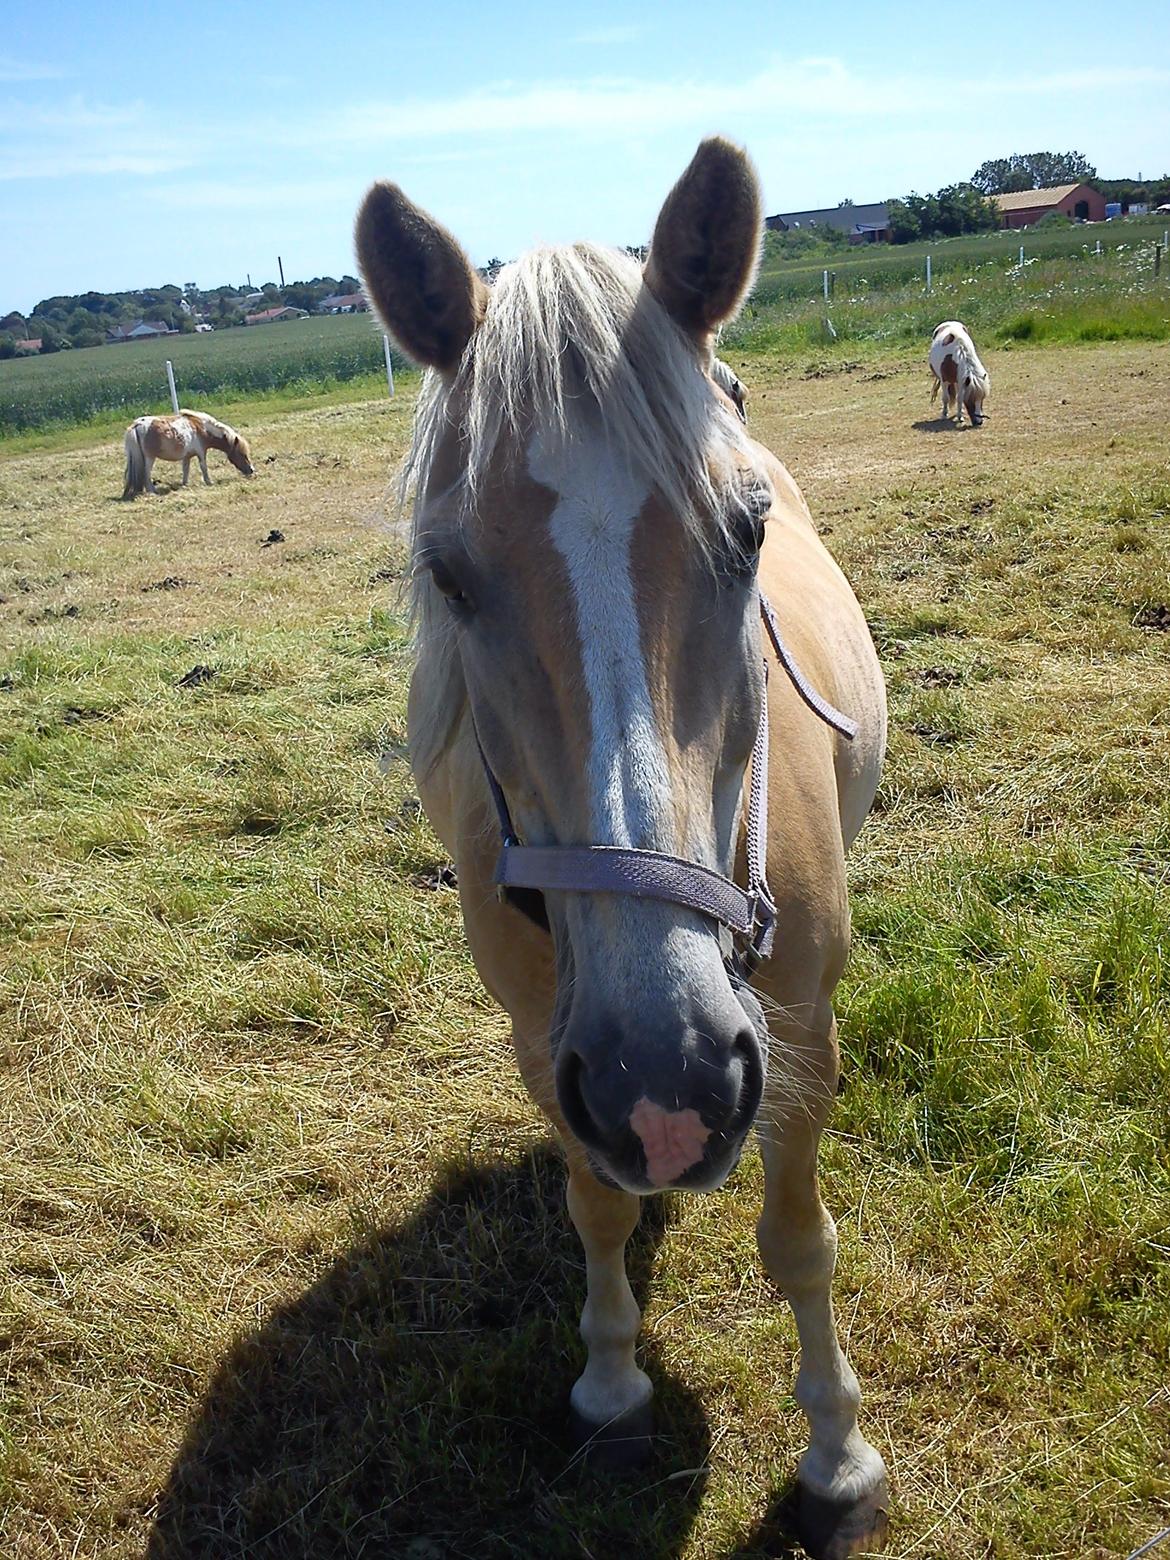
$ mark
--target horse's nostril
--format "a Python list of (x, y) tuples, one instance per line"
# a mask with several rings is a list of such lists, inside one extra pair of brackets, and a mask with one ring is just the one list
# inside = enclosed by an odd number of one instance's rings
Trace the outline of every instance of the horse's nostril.
[(583, 1085), (585, 1066), (583, 1058), (565, 1041), (556, 1068), (556, 1087), (558, 1099), (567, 1123), (573, 1131), (586, 1142), (592, 1141), (596, 1129), (584, 1098)]
[(734, 1043), (734, 1049), (741, 1061), (743, 1071), (736, 1114), (749, 1120), (755, 1117), (763, 1094), (766, 1069), (766, 1060), (758, 1034), (750, 1025), (745, 1025), (739, 1032)]

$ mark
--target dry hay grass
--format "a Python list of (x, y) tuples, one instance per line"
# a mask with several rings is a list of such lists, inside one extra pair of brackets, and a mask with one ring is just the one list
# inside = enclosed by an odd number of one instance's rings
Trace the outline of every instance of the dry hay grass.
[[(563, 1441), (564, 1397), (577, 1368), (581, 1259), (560, 1208), (560, 1176), (463, 949), (453, 894), (429, 887), (441, 862), (401, 772), (379, 777), (376, 754), (402, 739), (406, 639), (393, 605), (400, 546), (373, 524), (409, 409), (368, 405), (248, 422), (260, 476), (123, 506), (114, 446), (0, 464), (0, 782), (3, 786), (0, 1010), (3, 1378), (0, 1549), (15, 1557), (443, 1555), (750, 1556), (779, 1551), (773, 1510), (801, 1445), (790, 1385), (794, 1331), (753, 1259), (759, 1168), (750, 1155), (727, 1195), (661, 1200), (633, 1254), (663, 1432), (655, 1464), (617, 1499), (572, 1460)], [(855, 861), (857, 952), (841, 999), (850, 1079), (825, 1156), (827, 1194), (842, 1223), (839, 1312), (866, 1395), (866, 1429), (890, 1460), (899, 1499), (893, 1553), (924, 1558), (1123, 1556), (1167, 1523), (1167, 1196), (1167, 635), (1134, 620), (1169, 597), (1166, 349), (1105, 348), (994, 357), (993, 421), (974, 434), (913, 427), (930, 414), (924, 368), (899, 361), (806, 379), (745, 360), (755, 427), (790, 463), (870, 613), (888, 666), (895, 720), (889, 776)]]

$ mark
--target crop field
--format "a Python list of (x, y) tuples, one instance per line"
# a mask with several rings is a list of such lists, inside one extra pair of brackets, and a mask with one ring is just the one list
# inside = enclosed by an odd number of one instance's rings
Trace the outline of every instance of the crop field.
[[(171, 410), (164, 364), (172, 359), (181, 405), (212, 410), (269, 390), (320, 390), (358, 379), (372, 379), (377, 390), (386, 391), (382, 338), (371, 316), (365, 315), (314, 317), (279, 324), (240, 328), (68, 351), (0, 362), (0, 437), (59, 423), (81, 423), (112, 412), (114, 420)], [(403, 369), (404, 361), (394, 353), (395, 371)]]
[[(386, 512), (389, 472), (407, 437), (411, 396), (249, 416), (257, 478), (213, 464), (214, 488), (180, 490), (122, 505), (119, 441), (0, 457), (0, 1550), (13, 1560), (300, 1560), (305, 1557), (741, 1560), (798, 1553), (783, 1537), (782, 1500), (804, 1440), (792, 1389), (796, 1332), (754, 1253), (762, 1171), (752, 1151), (721, 1193), (654, 1199), (630, 1255), (660, 1419), (651, 1465), (615, 1489), (572, 1457), (565, 1430), (585, 1280), (554, 1149), (515, 1075), (503, 1022), (474, 977), (442, 858), (399, 759), (410, 647), (398, 600), (404, 550)], [(978, 338), (994, 382), (986, 426), (960, 432), (931, 420), (922, 345), (777, 358), (724, 345), (748, 386), (753, 429), (787, 461), (867, 611), (891, 687), (888, 773), (851, 861), (855, 947), (837, 1002), (847, 1077), (822, 1158), (825, 1196), (841, 1227), (838, 1318), (864, 1392), (863, 1425), (892, 1469), (891, 1555), (906, 1560), (1124, 1560), (1170, 1525), (1170, 494), (1167, 342), (1000, 346)]]

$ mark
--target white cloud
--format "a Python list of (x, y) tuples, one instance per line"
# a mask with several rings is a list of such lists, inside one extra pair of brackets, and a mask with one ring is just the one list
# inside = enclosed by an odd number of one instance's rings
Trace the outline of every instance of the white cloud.
[[(526, 85), (507, 82), (446, 98), (420, 98), (360, 103), (303, 128), (301, 139), (320, 145), (351, 146), (477, 135), (555, 133), (621, 136), (694, 126), (703, 129), (730, 123), (743, 125), (746, 111), (757, 128), (810, 120), (850, 121), (920, 117), (937, 92), (937, 82), (928, 78), (868, 76), (854, 71), (839, 59), (826, 57), (766, 64), (754, 74), (729, 81), (604, 77)], [(1151, 67), (1119, 68), (949, 82), (949, 97), (984, 104), (995, 98), (1039, 98), (1097, 95), (1148, 86), (1170, 85), (1170, 71)]]
[(0, 82), (25, 82), (62, 79), (67, 73), (59, 67), (20, 60), (6, 55), (0, 55)]
[(123, 128), (141, 123), (145, 116), (144, 104), (130, 103), (118, 105), (91, 103), (80, 95), (74, 95), (60, 102), (46, 105), (32, 105), (10, 98), (0, 103), (0, 131), (19, 134), (34, 130), (66, 135), (72, 132), (90, 132), (96, 130)]
[(360, 180), (342, 178), (277, 181), (248, 179), (244, 182), (230, 182), (188, 176), (168, 183), (137, 187), (125, 198), (156, 205), (185, 209), (197, 207), (224, 211), (290, 209), (301, 212), (307, 203), (318, 206), (333, 202), (347, 203), (348, 210), (355, 208), (364, 188)]
[(80, 176), (130, 175), (135, 177), (154, 176), (179, 170), (189, 164), (171, 155), (146, 155), (117, 151), (87, 153), (77, 150), (55, 151), (17, 153), (0, 156), (0, 181), (7, 182), (32, 179), (49, 180)]
[(568, 40), (571, 45), (590, 46), (607, 46), (629, 43), (644, 35), (648, 29), (645, 25), (637, 24), (617, 25), (584, 31), (575, 35)]
[(161, 135), (151, 127), (149, 114), (143, 102), (96, 103), (78, 94), (54, 102), (30, 106), (12, 98), (0, 102), (0, 181), (59, 179), (80, 176), (153, 176), (188, 166), (192, 160), (192, 141)]

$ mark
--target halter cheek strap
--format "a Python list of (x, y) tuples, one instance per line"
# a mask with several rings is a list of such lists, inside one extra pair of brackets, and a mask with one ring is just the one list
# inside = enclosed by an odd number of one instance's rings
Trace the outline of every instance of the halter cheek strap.
[[(765, 662), (765, 688), (751, 760), (746, 829), (747, 889), (708, 867), (665, 853), (617, 846), (525, 846), (518, 838), (504, 793), (480, 746), (481, 759), (498, 818), (503, 843), (494, 876), (500, 895), (548, 931), (542, 891), (601, 892), (652, 898), (674, 903), (706, 915), (744, 940), (743, 958), (750, 970), (772, 952), (776, 910), (766, 879), (768, 735), (767, 666)], [(779, 662), (803, 701), (821, 719), (849, 741), (857, 734), (857, 723), (827, 702), (807, 681), (783, 640), (772, 607), (761, 592), (759, 599), (761, 618)]]

